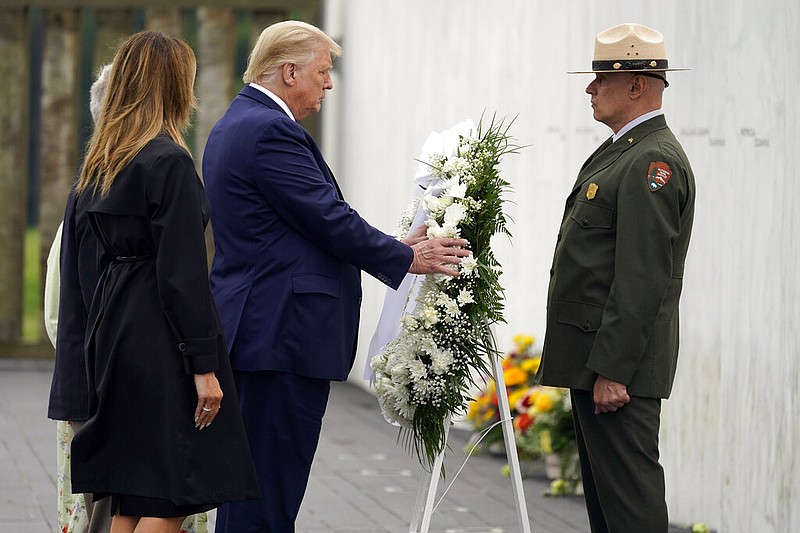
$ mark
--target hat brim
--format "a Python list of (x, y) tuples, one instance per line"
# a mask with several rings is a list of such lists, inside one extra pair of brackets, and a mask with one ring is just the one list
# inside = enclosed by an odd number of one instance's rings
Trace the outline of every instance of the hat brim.
[(645, 69), (615, 70), (610, 69), (604, 70), (575, 71), (568, 71), (567, 74), (583, 74), (606, 73), (621, 73), (644, 72), (657, 72), (680, 71), (685, 71), (692, 70), (689, 68), (678, 68), (656, 69)]

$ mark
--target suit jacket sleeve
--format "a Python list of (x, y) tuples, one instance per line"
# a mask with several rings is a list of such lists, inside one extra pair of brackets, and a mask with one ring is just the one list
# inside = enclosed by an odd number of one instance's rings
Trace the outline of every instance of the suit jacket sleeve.
[(392, 287), (397, 288), (411, 265), (414, 253), (409, 247), (371, 226), (337, 194), (336, 189), (314, 158), (302, 129), (288, 118), (270, 121), (259, 140), (254, 172), (259, 190), (271, 207), (295, 230), (319, 248), (368, 273)]
[(191, 158), (186, 152), (176, 150), (160, 156), (153, 164), (147, 184), (151, 229), (156, 251), (156, 275), (161, 306), (177, 338), (177, 346), (183, 356), (185, 372), (190, 373), (206, 373), (217, 369), (220, 331), (209, 289), (203, 215), (204, 195)]
[[(687, 172), (680, 160), (668, 147), (655, 145), (634, 159), (627, 167), (619, 170), (625, 174), (620, 185), (617, 202), (617, 230), (613, 279), (601, 323), (587, 363), (588, 368), (615, 381), (628, 384), (636, 372), (652, 336), (655, 323), (673, 274), (673, 248), (681, 232), (682, 211), (688, 194)], [(656, 161), (666, 162), (672, 172), (671, 179), (660, 189), (651, 192), (647, 176), (650, 164)]]

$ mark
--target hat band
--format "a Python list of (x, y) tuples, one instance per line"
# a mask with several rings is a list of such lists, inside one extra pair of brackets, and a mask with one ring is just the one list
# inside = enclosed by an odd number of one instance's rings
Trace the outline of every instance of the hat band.
[(592, 62), (592, 71), (622, 71), (645, 70), (661, 70), (668, 69), (668, 59), (641, 59), (643, 60), (595, 61)]

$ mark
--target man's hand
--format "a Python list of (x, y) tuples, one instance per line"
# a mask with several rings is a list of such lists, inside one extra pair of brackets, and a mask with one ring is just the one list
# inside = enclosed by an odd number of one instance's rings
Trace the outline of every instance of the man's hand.
[(463, 257), (469, 256), (471, 252), (465, 248), (469, 243), (466, 239), (448, 238), (435, 238), (423, 240), (411, 246), (414, 256), (409, 272), (413, 274), (421, 274), (440, 273), (452, 276), (458, 276), (458, 269), (452, 267), (458, 265)]
[(420, 242), (427, 239), (427, 225), (421, 224), (400, 241), (411, 247)]
[(626, 385), (612, 380), (599, 374), (594, 384), (593, 399), (595, 406), (595, 414), (613, 412), (621, 408), (631, 400), (628, 394)]

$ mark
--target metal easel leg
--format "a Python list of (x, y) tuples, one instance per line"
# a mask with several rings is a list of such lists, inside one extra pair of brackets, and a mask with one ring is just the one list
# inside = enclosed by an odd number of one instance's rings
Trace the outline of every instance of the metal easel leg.
[(502, 391), (497, 394), (499, 412), (504, 439), (506, 455), (509, 463), (509, 470), (515, 504), (517, 510), (518, 524), (522, 533), (530, 533), (530, 526), (525, 499), (520, 468), (508, 398), (504, 391), (506, 390), (502, 366), (499, 356), (495, 354), (492, 358), (492, 369), (497, 391)]
[(420, 484), (410, 526), (410, 533), (428, 533), (433, 512), (443, 463), (447, 437), (449, 435), (450, 421), (449, 416), (445, 421), (445, 446), (436, 458), (430, 472), (424, 471)]
[[(530, 525), (525, 498), (519, 461), (514, 434), (513, 424), (507, 394), (497, 394), (499, 412), (504, 439), (506, 455), (509, 463), (510, 476), (517, 515), (519, 529), (520, 533), (531, 533)], [(424, 472), (420, 484), (410, 526), (410, 533), (428, 533), (435, 502), (444, 456), (444, 449), (436, 458), (430, 472)], [(498, 355), (492, 355), (492, 369), (497, 391), (505, 391), (505, 384), (502, 366)], [(449, 417), (446, 421), (446, 427), (449, 435), (450, 421)]]

